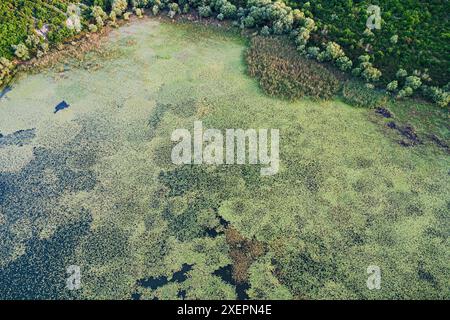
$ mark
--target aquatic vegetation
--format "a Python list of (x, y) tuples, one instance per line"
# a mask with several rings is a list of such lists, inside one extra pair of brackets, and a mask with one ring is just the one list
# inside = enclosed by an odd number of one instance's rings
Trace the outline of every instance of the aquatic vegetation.
[[(448, 172), (449, 158), (445, 150), (426, 143), (425, 134), (437, 134), (445, 140), (448, 136), (447, 113), (418, 102), (391, 102), (384, 93), (368, 89), (362, 82), (344, 82), (343, 101), (367, 108), (354, 108), (334, 98), (341, 86), (337, 76), (324, 66), (298, 55), (297, 48), (283, 36), (254, 36), (246, 53), (248, 72), (259, 80), (246, 76), (242, 57), (246, 43), (242, 38), (222, 30), (189, 24), (160, 23), (157, 19), (144, 19), (112, 31), (105, 45), (112, 56), (88, 55), (82, 62), (64, 61), (69, 67), (62, 78), (58, 69), (20, 78), (6, 99), (0, 99), (0, 277), (6, 285), (0, 287), (1, 298), (33, 298), (128, 299), (135, 295), (143, 299), (231, 299), (246, 297), (257, 299), (363, 299), (446, 298), (448, 286)], [(170, 160), (170, 133), (178, 127), (190, 128), (195, 120), (202, 120), (210, 128), (281, 128), (281, 171), (273, 177), (260, 177), (258, 166), (175, 166)], [(305, 16), (277, 4), (270, 8), (284, 17), (278, 25), (265, 25), (272, 33), (284, 31), (291, 18), (299, 25)], [(64, 267), (74, 264), (81, 266), (83, 283), (81, 290), (66, 291)], [(383, 269), (383, 290), (367, 290), (367, 266), (375, 263)], [(268, 8), (259, 4), (246, 23), (265, 23), (261, 12)], [(262, 94), (259, 84), (269, 93), (297, 100), (282, 100)], [(330, 45), (328, 55), (344, 58), (336, 46)], [(82, 66), (94, 63), (102, 66), (94, 71)], [(321, 50), (308, 48), (308, 54), (318, 55)], [(0, 59), (1, 64), (9, 69), (12, 63)], [(444, 95), (430, 86), (430, 94)], [(304, 95), (328, 100), (308, 100)], [(99, 12), (93, 20), (106, 18)], [(360, 72), (371, 68), (364, 63)], [(399, 123), (406, 118), (412, 125)], [(361, 64), (372, 60), (362, 57)], [(408, 84), (418, 84), (411, 77)]]

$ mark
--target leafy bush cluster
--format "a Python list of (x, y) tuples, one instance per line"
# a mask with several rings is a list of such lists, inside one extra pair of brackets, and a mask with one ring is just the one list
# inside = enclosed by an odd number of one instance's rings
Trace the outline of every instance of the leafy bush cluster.
[(317, 98), (329, 98), (338, 92), (339, 88), (339, 80), (327, 69), (318, 63), (311, 61), (299, 56), (294, 46), (289, 42), (284, 39), (275, 36), (269, 37), (257, 36), (252, 39), (250, 47), (246, 55), (246, 59), (248, 66), (248, 71), (250, 75), (258, 78), (262, 87), (268, 94), (294, 99), (306, 96)]
[(12, 62), (5, 58), (0, 58), (0, 87), (8, 79), (14, 66)]

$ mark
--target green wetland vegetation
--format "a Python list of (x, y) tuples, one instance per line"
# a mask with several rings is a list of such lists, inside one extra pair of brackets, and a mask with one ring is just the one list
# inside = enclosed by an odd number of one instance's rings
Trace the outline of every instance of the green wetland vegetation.
[[(448, 299), (450, 292), (450, 218), (450, 172), (448, 110), (419, 100), (397, 100), (321, 63), (294, 55), (296, 47), (277, 35), (247, 38), (228, 28), (146, 17), (112, 30), (102, 41), (100, 48), (86, 53), (82, 59), (67, 58), (35, 74), (19, 73), (0, 100), (0, 299), (50, 299)], [(170, 157), (174, 143), (169, 139), (174, 129), (191, 127), (199, 119), (205, 128), (275, 128), (280, 130), (280, 171), (274, 176), (261, 176), (259, 165), (173, 165)], [(81, 268), (81, 289), (66, 289), (66, 268), (72, 264)], [(367, 267), (381, 267), (381, 290), (367, 289)], [(299, 59), (294, 66), (288, 62)]]

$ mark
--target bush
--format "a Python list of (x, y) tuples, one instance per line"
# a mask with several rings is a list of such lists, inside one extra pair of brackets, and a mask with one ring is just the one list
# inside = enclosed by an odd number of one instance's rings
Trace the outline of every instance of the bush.
[(230, 2), (226, 2), (221, 8), (219, 12), (223, 14), (225, 18), (233, 18), (236, 16), (237, 10), (236, 6), (230, 3)]
[(144, 9), (140, 8), (135, 8), (135, 13), (138, 18), (143, 18)]
[(386, 89), (391, 92), (395, 92), (393, 91), (397, 90), (398, 86), (398, 81), (395, 80), (391, 82), (387, 85)]
[(401, 68), (401, 69), (398, 70), (396, 74), (396, 77), (400, 79), (403, 78), (407, 77), (408, 74), (407, 71)]
[(379, 80), (382, 74), (381, 71), (374, 67), (370, 61), (370, 56), (366, 54), (359, 57), (358, 59), (360, 62), (359, 66), (352, 71), (352, 75), (356, 76), (360, 75), (365, 81), (370, 82), (374, 82)]
[(260, 34), (264, 36), (269, 36), (270, 34), (270, 28), (267, 26), (265, 26), (261, 29)]
[(351, 60), (346, 56), (342, 56), (344, 57), (340, 57), (336, 60), (336, 64), (340, 70), (344, 71), (348, 71), (351, 70), (353, 64)]
[(434, 86), (430, 87), (424, 86), (423, 90), (426, 97), (430, 98), (430, 100), (437, 104), (439, 106), (443, 108), (445, 108), (449, 106), (450, 102), (450, 93), (445, 87), (442, 89)]
[(93, 24), (89, 24), (88, 28), (91, 33), (94, 33), (98, 31), (98, 27), (97, 26)]
[(359, 107), (376, 108), (385, 105), (387, 101), (387, 97), (382, 93), (367, 87), (359, 81), (353, 80), (347, 82), (344, 86), (342, 92), (343, 97), (345, 102), (352, 105)]
[(307, 57), (313, 59), (317, 59), (320, 53), (320, 48), (318, 47), (309, 47), (307, 50)]
[(333, 42), (329, 41), (326, 46), (325, 51), (327, 58), (327, 60), (336, 60), (341, 57), (345, 57), (345, 54), (341, 47), (337, 43)]
[(129, 21), (130, 19), (130, 17), (132, 13), (131, 12), (127, 12), (123, 14), (123, 17), (125, 21)]
[(329, 70), (316, 62), (303, 58), (297, 53), (296, 49), (287, 39), (278, 37), (267, 37), (257, 36), (252, 39), (250, 47), (246, 54), (246, 59), (248, 66), (248, 71), (250, 75), (258, 79), (264, 91), (270, 95), (278, 96), (290, 99), (295, 99), (307, 96), (315, 98), (329, 98), (336, 94), (340, 88), (339, 81)]
[(108, 16), (103, 9), (99, 6), (93, 6), (91, 9), (91, 16), (96, 19), (99, 18), (103, 19), (101, 20), (105, 20), (109, 17)]
[(113, 0), (112, 3), (111, 9), (115, 12), (116, 16), (120, 16), (126, 11), (128, 7), (128, 3), (127, 0)]
[(413, 90), (417, 90), (422, 84), (421, 80), (419, 77), (415, 76), (410, 76), (405, 79), (405, 86), (408, 87), (412, 88)]
[(390, 41), (392, 44), (396, 44), (398, 41), (398, 37), (399, 39), (398, 35), (395, 35), (390, 38)]
[(153, 1), (149, 0), (131, 0), (130, 3), (133, 8), (144, 8), (148, 6)]
[(412, 95), (414, 91), (411, 87), (407, 87), (407, 86), (405, 87), (401, 90), (399, 92), (398, 91), (397, 98), (402, 98), (407, 97)]
[(9, 77), (14, 67), (13, 63), (6, 58), (2, 57), (0, 57), (0, 87), (4, 84)]
[(20, 43), (20, 44), (11, 46), (13, 47), (15, 56), (21, 60), (26, 60), (30, 59), (29, 49), (27, 47), (24, 43)]
[(211, 8), (208, 6), (200, 6), (198, 9), (199, 15), (202, 17), (207, 17), (211, 16), (212, 12)]

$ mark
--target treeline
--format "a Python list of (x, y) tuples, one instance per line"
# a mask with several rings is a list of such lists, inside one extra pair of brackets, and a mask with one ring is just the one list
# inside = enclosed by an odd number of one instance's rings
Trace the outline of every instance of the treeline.
[[(220, 20), (231, 19), (234, 25), (243, 29), (256, 29), (261, 36), (286, 35), (296, 43), (298, 54), (318, 61), (331, 63), (341, 70), (361, 78), (369, 89), (378, 87), (399, 98), (420, 95), (443, 107), (448, 107), (450, 97), (448, 80), (449, 60), (446, 55), (449, 51), (449, 35), (445, 28), (448, 24), (445, 14), (448, 10), (448, 1), (435, 1), (431, 4), (422, 4), (417, 1), (390, 1), (382, 3), (362, 1), (354, 4), (352, 0), (342, 1), (290, 1), (292, 8), (281, 1), (262, 0), (85, 0), (76, 4), (70, 0), (7, 0), (0, 5), (0, 56), (4, 58), (0, 64), (0, 81), (5, 81), (10, 72), (8, 59), (24, 60), (45, 54), (49, 46), (57, 44), (80, 32), (97, 32), (105, 25), (117, 26), (117, 18), (129, 19), (132, 14), (142, 17), (146, 9), (154, 15), (165, 14), (172, 18), (178, 15), (193, 12), (201, 18), (213, 17)], [(382, 9), (382, 29), (368, 29), (365, 25), (370, 13), (366, 10), (370, 4), (378, 4)]]

